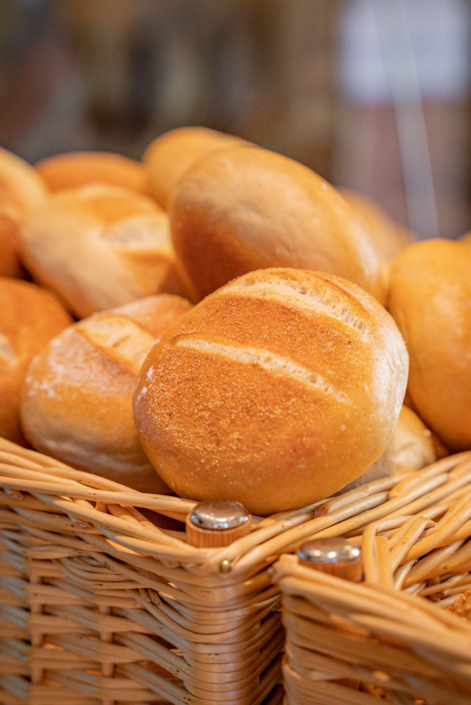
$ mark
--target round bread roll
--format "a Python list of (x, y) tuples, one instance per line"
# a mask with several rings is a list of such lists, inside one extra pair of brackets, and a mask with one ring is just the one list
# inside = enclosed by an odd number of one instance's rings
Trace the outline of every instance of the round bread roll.
[(408, 364), (406, 348), (392, 318), (376, 300), (354, 284), (331, 275), (290, 269), (270, 269), (250, 273), (223, 287), (195, 307), (150, 352), (142, 368), (134, 395), (134, 421), (144, 450), (165, 481), (177, 494), (198, 500), (228, 499), (242, 502), (250, 511), (263, 515), (287, 509), (298, 508), (332, 494), (364, 472), (386, 448), (395, 427), (405, 393)]
[(199, 160), (181, 181), (175, 193), (170, 215), (173, 241), (177, 257), (186, 277), (185, 282), (195, 302), (234, 278), (250, 271), (273, 267), (286, 267), (325, 271), (357, 283), (380, 300), (385, 301), (385, 286), (379, 254), (360, 220), (334, 188), (308, 168), (290, 159), (257, 147), (243, 146), (213, 153)]
[(392, 263), (402, 250), (411, 244), (411, 237), (408, 230), (393, 222), (379, 206), (363, 195), (352, 190), (343, 188), (338, 190), (347, 202), (362, 218), (368, 231), (378, 250), (385, 262)]
[(415, 413), (406, 406), (402, 406), (397, 425), (390, 442), (384, 452), (364, 474), (342, 489), (343, 493), (374, 480), (394, 475), (417, 471), (437, 461), (437, 456), (432, 433)]
[(183, 293), (174, 265), (174, 254), (170, 238), (167, 214), (149, 198), (127, 189), (104, 185), (90, 185), (76, 190), (64, 191), (50, 197), (47, 202), (33, 211), (22, 229), (23, 255), (28, 267), (38, 281), (57, 292), (67, 303), (78, 318), (157, 293)]
[(72, 323), (72, 319), (51, 294), (31, 283), (7, 278), (0, 278), (0, 436), (21, 444), (25, 443), (20, 427), (19, 414), (21, 391), (27, 367), (33, 357), (57, 334)]
[(392, 267), (389, 294), (389, 309), (404, 337), (410, 357), (410, 372), (408, 390), (414, 407), (422, 419), (439, 437), (452, 452), (471, 449), (471, 250), (462, 243), (436, 239), (414, 244), (401, 254)]
[(34, 448), (72, 466), (107, 478), (141, 491), (167, 494), (171, 492), (149, 463), (140, 445), (134, 428), (132, 410), (132, 397), (138, 373), (145, 356), (166, 329), (191, 308), (190, 304), (180, 297), (162, 294), (142, 299), (106, 312), (98, 313), (70, 327), (58, 336), (33, 360), (26, 375), (21, 412), (23, 429), (26, 437)]
[(169, 131), (155, 139), (147, 148), (143, 157), (149, 180), (149, 188), (152, 195), (165, 209), (169, 211), (174, 190), (183, 175), (196, 160), (207, 153), (246, 143), (242, 139), (213, 130), (201, 127), (183, 127)]
[(91, 183), (104, 183), (109, 185), (123, 187), (143, 193), (148, 193), (147, 177), (144, 167), (138, 162), (118, 154), (103, 152), (70, 152), (49, 157), (38, 162), (35, 166), (50, 192), (79, 188)]
[(24, 270), (21, 263), (19, 249), (20, 249), (19, 230), (25, 214), (45, 200), (47, 193), (41, 180), (33, 168), (25, 161), (4, 149), (0, 148), (0, 276), (15, 277), (20, 277), (24, 275)]

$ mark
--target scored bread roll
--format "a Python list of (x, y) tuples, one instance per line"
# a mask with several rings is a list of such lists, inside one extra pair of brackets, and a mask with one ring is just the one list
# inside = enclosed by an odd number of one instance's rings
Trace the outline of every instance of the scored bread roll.
[(147, 178), (144, 167), (138, 162), (118, 154), (103, 152), (70, 152), (46, 158), (36, 163), (35, 167), (50, 191), (54, 193), (63, 190), (78, 188), (91, 183), (105, 183), (109, 185), (123, 187), (143, 193), (148, 193)]
[(375, 203), (363, 195), (354, 191), (349, 189), (342, 188), (338, 190), (352, 208), (357, 211), (365, 223), (368, 231), (385, 262), (391, 263), (399, 254), (404, 249), (411, 243), (411, 236), (407, 229), (392, 221), (382, 209)]
[(233, 278), (253, 270), (274, 267), (286, 267), (325, 271), (355, 282), (382, 301), (385, 297), (384, 275), (379, 255), (361, 220), (332, 186), (308, 168), (290, 159), (257, 147), (242, 146), (211, 153), (200, 159), (186, 174), (176, 189), (170, 214), (172, 237), (177, 257), (185, 276), (185, 282), (194, 300), (198, 301)]
[(156, 293), (183, 293), (181, 283), (175, 271), (175, 258), (170, 238), (167, 214), (149, 198), (127, 189), (104, 185), (90, 185), (76, 190), (64, 191), (52, 196), (31, 213), (22, 230), (22, 244), (24, 259), (36, 279), (59, 294), (79, 318)]
[(145, 452), (162, 477), (177, 494), (198, 500), (225, 499), (241, 501), (252, 513), (265, 514), (303, 506), (328, 496), (361, 474), (383, 453), (392, 435), (401, 408), (406, 385), (408, 362), (404, 343), (391, 317), (375, 299), (352, 283), (332, 275), (289, 269), (270, 269), (247, 274), (225, 286), (194, 307), (149, 353), (140, 373), (134, 396), (135, 425)]
[(21, 390), (27, 367), (33, 357), (57, 334), (72, 323), (72, 319), (55, 298), (50, 294), (34, 284), (27, 282), (6, 278), (0, 278), (0, 436), (24, 445), (24, 439), (20, 429), (19, 413)]
[(24, 273), (20, 258), (20, 252), (19, 229), (26, 213), (46, 199), (47, 193), (41, 180), (33, 168), (25, 161), (4, 149), (0, 148), (0, 276), (21, 277)]
[(408, 391), (414, 407), (422, 419), (450, 450), (454, 452), (471, 449), (471, 249), (462, 243), (436, 239), (414, 244), (405, 250), (396, 260), (391, 270), (388, 307), (404, 337), (410, 357), (410, 371)]
[(132, 396), (139, 369), (147, 353), (168, 327), (190, 309), (190, 304), (180, 297), (162, 294), (144, 298), (109, 311), (95, 314), (63, 331), (33, 360), (26, 376), (21, 412), (24, 435), (36, 449), (76, 468), (93, 473), (146, 492), (166, 493), (170, 491), (151, 466), (140, 445), (134, 428), (132, 412)]
[(403, 406), (399, 415), (398, 422), (390, 442), (384, 452), (365, 473), (341, 490), (343, 493), (374, 480), (393, 475), (417, 471), (437, 461), (437, 456), (432, 433), (423, 423), (416, 413), (406, 406)]
[(148, 174), (150, 193), (165, 209), (169, 211), (174, 190), (183, 175), (196, 160), (207, 153), (245, 143), (242, 139), (210, 129), (201, 127), (182, 127), (167, 132), (155, 139), (147, 148), (143, 156), (143, 160)]

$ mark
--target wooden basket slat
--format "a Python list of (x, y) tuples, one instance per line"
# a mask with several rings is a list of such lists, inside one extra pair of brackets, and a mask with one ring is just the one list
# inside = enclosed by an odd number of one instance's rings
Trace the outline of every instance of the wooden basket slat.
[[(283, 695), (278, 687), (283, 636), (278, 609), (280, 589), (270, 583), (270, 567), (284, 550), (294, 548), (307, 536), (353, 532), (359, 542), (368, 523), (376, 522), (371, 551), (404, 523), (413, 508), (420, 505), (438, 523), (451, 503), (450, 497), (463, 495), (471, 453), (442, 461), (423, 472), (422, 488), (410, 474), (381, 480), (339, 498), (305, 508), (261, 519), (255, 516), (253, 532), (223, 549), (196, 549), (185, 544), (183, 531), (166, 529), (168, 515), (183, 522), (194, 501), (139, 493), (112, 482), (73, 469), (37, 453), (0, 441), (0, 623), (0, 642), (13, 645), (2, 687), (12, 702), (20, 697), (29, 705), (52, 705), (65, 693), (67, 705), (117, 705), (162, 702), (191, 705), (280, 705)], [(458, 520), (452, 527), (445, 519), (441, 539), (450, 542), (463, 529)], [(123, 680), (134, 685), (131, 695), (118, 685)], [(51, 650), (62, 655), (54, 660)], [(25, 653), (18, 644), (28, 645)]]

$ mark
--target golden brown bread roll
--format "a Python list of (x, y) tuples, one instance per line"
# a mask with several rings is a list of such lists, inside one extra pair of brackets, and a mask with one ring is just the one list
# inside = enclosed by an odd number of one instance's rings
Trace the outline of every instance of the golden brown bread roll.
[(19, 425), (19, 413), (21, 390), (27, 367), (33, 357), (57, 334), (72, 323), (72, 319), (52, 295), (35, 285), (28, 282), (5, 278), (0, 278), (0, 436), (21, 444), (25, 443)]
[(147, 175), (143, 166), (138, 162), (118, 154), (103, 152), (70, 152), (46, 158), (35, 164), (36, 169), (47, 186), (50, 192), (79, 188), (91, 183), (100, 183), (127, 188), (143, 193), (148, 193)]
[(471, 589), (469, 589), (464, 592), (460, 594), (448, 608), (447, 607), (448, 611), (454, 614), (459, 617), (462, 617), (471, 622)]
[(202, 127), (182, 127), (167, 132), (155, 139), (147, 148), (144, 154), (143, 159), (148, 175), (150, 192), (153, 196), (165, 209), (169, 211), (174, 190), (181, 178), (190, 166), (203, 155), (213, 151), (246, 143), (240, 138)]
[(134, 394), (134, 415), (136, 428), (146, 454), (169, 486), (182, 496), (200, 500), (220, 498), (240, 501), (253, 512), (263, 514), (299, 507), (326, 497), (363, 473), (384, 451), (396, 425), (406, 387), (408, 363), (405, 345), (391, 317), (377, 301), (356, 285), (331, 275), (290, 269), (270, 269), (246, 274), (211, 295), (184, 316), (149, 354), (141, 370)]
[(142, 491), (167, 494), (169, 490), (149, 463), (137, 439), (132, 417), (132, 396), (139, 369), (146, 355), (165, 330), (190, 309), (190, 304), (180, 297), (162, 294), (142, 299), (106, 312), (95, 314), (63, 331), (31, 363), (26, 376), (21, 413), (25, 436), (36, 449), (75, 467), (116, 481)]
[(364, 484), (380, 478), (416, 471), (431, 464), (437, 460), (437, 455), (434, 444), (432, 433), (423, 423), (416, 413), (406, 406), (403, 406), (399, 415), (397, 424), (390, 442), (384, 452), (364, 474), (342, 489), (342, 493)]
[(415, 409), (427, 425), (434, 431), (451, 451), (471, 449), (471, 250), (462, 243), (436, 239), (414, 244), (408, 248), (398, 257), (391, 270), (391, 275), (388, 307), (404, 337), (410, 357), (409, 394)]
[(357, 211), (365, 223), (368, 231), (385, 262), (392, 263), (402, 250), (411, 244), (411, 236), (407, 229), (393, 222), (379, 206), (363, 195), (352, 190), (342, 188), (338, 190), (352, 208)]
[(379, 254), (360, 220), (334, 188), (308, 168), (290, 159), (257, 147), (243, 146), (211, 153), (199, 160), (185, 175), (176, 190), (171, 210), (172, 237), (177, 257), (186, 277), (185, 282), (195, 302), (234, 278), (252, 270), (274, 267), (301, 268), (328, 272), (355, 282), (382, 301), (385, 297), (383, 274)]
[(24, 272), (20, 259), (19, 248), (19, 229), (26, 213), (39, 204), (47, 198), (47, 192), (41, 180), (33, 168), (25, 161), (4, 149), (0, 148), (0, 276), (19, 277), (23, 276)]
[(149, 198), (127, 189), (104, 185), (90, 185), (76, 190), (64, 191), (54, 195), (31, 213), (22, 230), (23, 255), (28, 267), (38, 281), (57, 292), (68, 304), (75, 315), (79, 318), (129, 302), (141, 297), (161, 292), (182, 294), (182, 286), (174, 269), (174, 254), (170, 238), (167, 214)]

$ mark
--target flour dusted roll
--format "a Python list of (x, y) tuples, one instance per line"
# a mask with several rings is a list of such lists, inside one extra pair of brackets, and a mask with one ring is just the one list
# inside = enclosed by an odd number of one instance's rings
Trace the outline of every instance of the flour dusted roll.
[(24, 273), (20, 257), (19, 229), (26, 214), (33, 208), (45, 200), (47, 196), (46, 190), (40, 178), (32, 167), (25, 161), (4, 149), (0, 148), (0, 276), (21, 277)]
[(147, 177), (144, 167), (138, 162), (118, 154), (103, 152), (72, 152), (55, 155), (42, 160), (35, 164), (36, 169), (51, 193), (63, 190), (77, 188), (93, 183), (104, 183), (109, 185), (123, 187), (143, 193), (147, 193)]
[(134, 421), (145, 452), (164, 479), (177, 494), (199, 500), (220, 498), (240, 501), (253, 512), (263, 514), (299, 507), (328, 496), (361, 474), (383, 453), (392, 435), (401, 407), (406, 386), (408, 362), (404, 343), (391, 317), (376, 300), (354, 284), (332, 275), (289, 269), (270, 269), (247, 274), (225, 286), (194, 307), (146, 357), (134, 394)]
[(172, 237), (177, 257), (186, 277), (186, 282), (192, 297), (197, 301), (234, 278), (252, 270), (274, 267), (288, 267), (323, 271), (340, 276), (358, 284), (382, 301), (385, 297), (384, 275), (379, 255), (360, 218), (332, 186), (308, 168), (292, 160), (264, 149), (247, 145), (211, 153), (202, 158), (185, 174), (175, 192), (171, 210)]
[(26, 376), (21, 413), (25, 436), (36, 449), (75, 467), (116, 481), (142, 491), (168, 494), (168, 489), (148, 461), (141, 448), (134, 429), (132, 413), (132, 396), (139, 369), (147, 353), (168, 327), (191, 308), (189, 303), (180, 297), (163, 294), (144, 298), (106, 312), (98, 313), (72, 326), (55, 338), (32, 362)]
[(414, 244), (403, 252), (394, 263), (391, 273), (388, 307), (404, 337), (410, 357), (410, 372), (408, 391), (414, 407), (424, 421), (452, 452), (471, 449), (471, 249), (463, 243), (437, 239)]
[(149, 180), (149, 188), (152, 195), (165, 209), (169, 210), (174, 191), (179, 181), (191, 165), (204, 154), (245, 143), (240, 138), (203, 127), (182, 127), (167, 132), (155, 139), (146, 150), (143, 158)]
[(156, 293), (182, 293), (182, 287), (174, 267), (174, 254), (170, 238), (167, 214), (149, 198), (127, 189), (104, 185), (90, 185), (76, 190), (64, 191), (50, 197), (48, 201), (31, 213), (22, 231), (23, 253), (29, 269), (40, 282), (60, 294), (78, 318)]
[(72, 319), (53, 296), (39, 287), (31, 283), (7, 278), (0, 278), (0, 436), (21, 444), (25, 443), (20, 429), (19, 414), (21, 391), (27, 367), (33, 357), (57, 334), (72, 323)]

